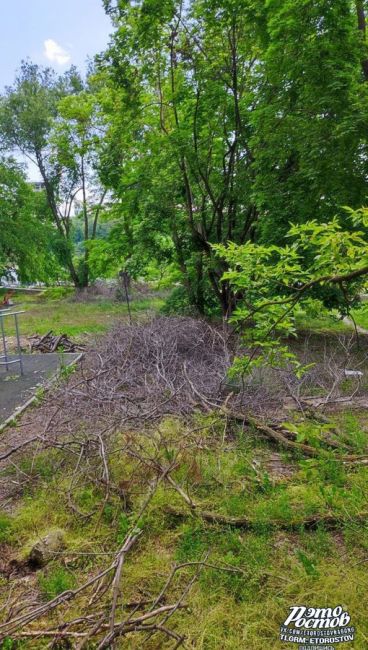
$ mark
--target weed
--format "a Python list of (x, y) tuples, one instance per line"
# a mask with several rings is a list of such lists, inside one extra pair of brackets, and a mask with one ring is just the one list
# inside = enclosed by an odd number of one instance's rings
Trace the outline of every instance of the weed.
[(298, 549), (296, 551), (296, 555), (298, 559), (302, 565), (307, 575), (315, 577), (319, 577), (319, 573), (314, 563), (302, 550)]
[(28, 476), (36, 476), (41, 478), (46, 481), (52, 479), (55, 474), (55, 467), (60, 459), (60, 455), (57, 450), (50, 450), (46, 453), (41, 453), (35, 457), (24, 456), (19, 462), (20, 469)]
[(46, 391), (44, 387), (39, 386), (36, 390), (34, 394), (34, 401), (33, 405), (36, 406), (40, 405), (45, 397)]
[(12, 521), (11, 517), (6, 514), (7, 513), (0, 512), (0, 543), (3, 543), (9, 541), (11, 537), (12, 529)]
[(124, 513), (120, 513), (119, 519), (118, 520), (118, 524), (117, 541), (120, 546), (123, 542), (129, 530), (130, 526), (130, 522), (128, 516)]
[(59, 374), (59, 379), (63, 381), (65, 381), (76, 372), (77, 367), (76, 364), (69, 364), (65, 363), (65, 360), (63, 354), (61, 354), (63, 353), (59, 354), (59, 367), (60, 365)]
[(73, 588), (75, 584), (75, 579), (64, 567), (55, 566), (48, 569), (45, 574), (39, 574), (38, 580), (41, 592), (45, 600), (50, 600), (62, 593)]

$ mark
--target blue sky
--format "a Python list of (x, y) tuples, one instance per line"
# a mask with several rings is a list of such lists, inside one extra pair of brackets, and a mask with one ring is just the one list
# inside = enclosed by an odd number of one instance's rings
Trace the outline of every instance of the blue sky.
[(29, 58), (38, 64), (49, 65), (62, 72), (73, 64), (84, 70), (87, 57), (91, 57), (105, 48), (112, 25), (104, 12), (101, 0), (12, 0), (8, 1), (2, 0), (1, 5), (0, 36), (1, 49), (0, 64), (0, 90), (12, 83), (16, 71), (22, 59)]

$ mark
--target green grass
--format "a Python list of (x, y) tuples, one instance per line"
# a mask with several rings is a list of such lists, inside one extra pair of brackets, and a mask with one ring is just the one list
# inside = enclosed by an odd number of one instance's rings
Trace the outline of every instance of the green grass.
[(0, 543), (7, 542), (11, 535), (12, 525), (12, 520), (9, 515), (5, 514), (7, 513), (0, 512)]
[(45, 600), (51, 600), (63, 592), (72, 589), (75, 584), (75, 580), (72, 574), (62, 567), (58, 566), (54, 566), (47, 570), (44, 574), (40, 574), (38, 579), (41, 593)]
[[(352, 516), (365, 508), (368, 489), (368, 468), (343, 465), (333, 453), (317, 459), (297, 458), (284, 453), (281, 459), (295, 470), (290, 478), (276, 478), (265, 469), (272, 449), (253, 432), (233, 428), (224, 442), (222, 419), (200, 417), (194, 424), (200, 427), (201, 444), (195, 449), (183, 449), (172, 476), (204, 510), (235, 516), (249, 516), (259, 523), (253, 531), (225, 525), (211, 525), (191, 514), (180, 496), (169, 484), (161, 483), (140, 524), (142, 534), (138, 543), (126, 557), (122, 580), (125, 603), (159, 593), (174, 564), (196, 563), (208, 556), (208, 563), (222, 568), (208, 567), (202, 570), (186, 599), (188, 608), (177, 613), (170, 623), (179, 632), (186, 633), (188, 646), (199, 650), (280, 648), (277, 642), (279, 627), (293, 603), (305, 603), (322, 607), (345, 604), (358, 631), (355, 650), (366, 649), (368, 635), (366, 614), (368, 526), (354, 523)], [(36, 480), (11, 517), (5, 519), (5, 534), (15, 553), (28, 548), (51, 528), (58, 527), (65, 531), (66, 547), (65, 554), (18, 586), (21, 599), (31, 587), (45, 600), (82, 583), (105, 566), (111, 554), (122, 544), (136, 513), (140, 510), (150, 480), (145, 466), (138, 465), (125, 453), (123, 433), (116, 438), (113, 447), (121, 451), (110, 459), (110, 478), (117, 485), (123, 484), (129, 496), (129, 507), (125, 513), (122, 500), (113, 492), (105, 504), (103, 494), (85, 477), (80, 476), (70, 495), (70, 482), (76, 462), (71, 455), (60, 467), (61, 451), (57, 452), (51, 464), (48, 454), (41, 455), (31, 469)], [(321, 525), (315, 530), (305, 530), (302, 526), (291, 531), (268, 527), (268, 522), (275, 519), (285, 522), (324, 512), (339, 514), (345, 520), (336, 531), (328, 531)], [(346, 414), (335, 420), (341, 435), (362, 449), (362, 414)], [(168, 602), (175, 602), (196, 570), (196, 566), (184, 566), (178, 573), (168, 593)], [(168, 436), (171, 450), (182, 440), (183, 426), (171, 418), (160, 425), (161, 436)], [(309, 442), (318, 446), (322, 432), (319, 424), (308, 421), (301, 428)], [(148, 455), (156, 447), (158, 437), (135, 434)], [(116, 648), (141, 649), (142, 636), (136, 635)], [(168, 504), (182, 511), (184, 517), (176, 518), (166, 510)], [(0, 605), (7, 600), (9, 584), (0, 587)], [(148, 648), (158, 650), (161, 641), (158, 636)], [(72, 614), (77, 617), (81, 604), (79, 600)], [(70, 505), (70, 496), (78, 510), (78, 515)], [(50, 465), (60, 468), (51, 474)], [(256, 472), (253, 465), (255, 457), (258, 461)], [(26, 648), (36, 647), (26, 641)], [(85, 594), (86, 608), (90, 596)]]
[(352, 314), (358, 326), (368, 330), (368, 304), (364, 303), (359, 309), (353, 309)]
[[(306, 442), (321, 450), (320, 457), (308, 459), (282, 452), (279, 457), (292, 469), (292, 476), (275, 477), (266, 463), (275, 449), (253, 431), (230, 426), (224, 438), (224, 421), (216, 416), (198, 416), (193, 426), (198, 427), (194, 446), (183, 447), (172, 476), (203, 510), (235, 517), (250, 517), (256, 524), (252, 531), (227, 525), (209, 524), (192, 513), (172, 486), (162, 481), (139, 525), (142, 531), (139, 542), (126, 557), (122, 578), (124, 603), (157, 596), (174, 564), (184, 564), (170, 588), (166, 601), (175, 602), (196, 571), (196, 566), (187, 566), (206, 558), (213, 567), (204, 567), (186, 598), (188, 608), (178, 611), (170, 622), (177, 632), (185, 634), (187, 646), (197, 650), (282, 649), (278, 643), (279, 627), (292, 604), (304, 603), (320, 607), (346, 604), (358, 633), (354, 648), (360, 650), (368, 647), (367, 607), (368, 573), (368, 525), (354, 522), (353, 515), (365, 509), (368, 490), (368, 467), (341, 464), (335, 452), (322, 453), (324, 436), (333, 434), (350, 445), (354, 453), (367, 453), (368, 418), (364, 412), (346, 412), (335, 415), (330, 428), (310, 420), (294, 421), (300, 442)], [(152, 478), (144, 464), (136, 463), (125, 450), (126, 436), (121, 432), (110, 445), (119, 452), (111, 455), (109, 469), (111, 481), (117, 486), (123, 486), (127, 502), (112, 490), (107, 501), (90, 476), (101, 476), (101, 466), (94, 468), (98, 454), (89, 457), (88, 476), (83, 476), (83, 466), (75, 473), (77, 457), (56, 451), (18, 460), (19, 469), (33, 479), (10, 515), (0, 515), (0, 544), (7, 544), (15, 556), (24, 558), (34, 543), (55, 527), (65, 531), (66, 550), (47, 566), (15, 584), (17, 598), (23, 603), (32, 592), (32, 599), (48, 600), (81, 584), (104, 568), (123, 541), (141, 507)], [(28, 295), (18, 306), (26, 310), (21, 321), (22, 334), (45, 333), (50, 330), (76, 337), (103, 332), (118, 319), (127, 317), (127, 305), (105, 300), (78, 302), (52, 294), (42, 298)], [(169, 443), (160, 461), (165, 465), (183, 438), (183, 424), (168, 417), (160, 426), (160, 436), (134, 434), (134, 438), (147, 455), (160, 449), (159, 440), (166, 437)], [(322, 513), (331, 513), (343, 519), (338, 531), (327, 530), (321, 525), (315, 530), (307, 530), (301, 525), (292, 529), (271, 527), (268, 522), (276, 520), (285, 524)], [(329, 316), (312, 316), (304, 323), (315, 333), (344, 331), (344, 324)], [(158, 298), (132, 302), (132, 311), (136, 314), (158, 309), (163, 302)], [(70, 618), (79, 617), (81, 609), (90, 614), (90, 592), (71, 605)], [(142, 636), (138, 635), (117, 643), (117, 649), (141, 650)], [(9, 581), (0, 581), (0, 609), (9, 599)], [(161, 644), (162, 638), (155, 636), (146, 650), (170, 647)], [(43, 641), (21, 641), (24, 648), (44, 648)], [(176, 517), (166, 508), (169, 504), (182, 512), (183, 517)], [(52, 617), (37, 624), (50, 627), (56, 620)]]
[(297, 330), (301, 332), (308, 332), (324, 334), (335, 333), (339, 334), (344, 333), (348, 333), (352, 331), (352, 328), (342, 320), (334, 313), (329, 314), (327, 313), (319, 315), (308, 315), (308, 314), (298, 317), (296, 322)]
[[(115, 321), (128, 316), (128, 309), (126, 304), (104, 299), (97, 299), (90, 302), (81, 302), (73, 301), (70, 297), (60, 299), (46, 298), (42, 295), (17, 294), (14, 298), (16, 308), (26, 312), (19, 318), (21, 335), (28, 336), (34, 334), (44, 335), (51, 330), (56, 334), (66, 334), (71, 337), (80, 337), (91, 334), (101, 334), (111, 327)], [(131, 304), (131, 312), (135, 315), (151, 310), (158, 311), (163, 303), (162, 299), (157, 297), (138, 300), (133, 300)], [(8, 325), (8, 334), (14, 334), (12, 325)]]

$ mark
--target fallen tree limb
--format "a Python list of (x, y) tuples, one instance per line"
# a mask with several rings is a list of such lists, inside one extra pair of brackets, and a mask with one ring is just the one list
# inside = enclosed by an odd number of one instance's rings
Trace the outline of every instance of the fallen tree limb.
[(27, 440), (22, 442), (22, 443), (15, 447), (10, 448), (8, 451), (0, 456), (0, 461), (2, 461), (6, 459), (17, 452), (33, 442), (41, 440), (41, 437), (38, 435)]
[(16, 631), (45, 615), (61, 605), (66, 603), (73, 599), (82, 592), (113, 571), (115, 571), (122, 555), (127, 553), (139, 537), (140, 532), (134, 534), (128, 535), (116, 558), (112, 564), (95, 576), (91, 578), (81, 586), (74, 590), (68, 590), (55, 597), (50, 601), (35, 608), (29, 612), (4, 623), (0, 625), (0, 642)]
[(201, 510), (197, 507), (192, 508), (188, 513), (171, 506), (166, 506), (165, 511), (172, 516), (182, 519), (192, 516), (196, 516), (211, 524), (217, 524), (250, 530), (259, 530), (260, 527), (265, 526), (269, 528), (281, 530), (296, 530), (302, 528), (312, 530), (322, 525), (330, 530), (340, 528), (343, 523), (368, 523), (368, 511), (357, 513), (348, 518), (343, 515), (328, 513), (323, 513), (309, 516), (302, 519), (284, 520), (270, 520), (264, 521), (252, 519), (248, 517), (233, 517), (212, 512)]
[[(246, 425), (253, 427), (284, 448), (297, 452), (309, 457), (316, 458), (320, 458), (330, 453), (326, 450), (322, 448), (315, 448), (309, 445), (303, 443), (299, 443), (286, 437), (281, 430), (274, 428), (251, 415), (234, 411), (225, 406), (221, 406), (220, 411), (229, 417)], [(350, 454), (335, 457), (342, 462), (347, 462), (347, 463), (368, 461), (368, 456)], [(336, 449), (335, 444), (332, 448)]]

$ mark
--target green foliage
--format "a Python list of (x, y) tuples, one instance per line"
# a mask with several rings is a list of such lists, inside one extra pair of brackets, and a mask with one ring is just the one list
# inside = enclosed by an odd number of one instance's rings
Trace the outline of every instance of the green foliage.
[(21, 166), (12, 159), (0, 158), (0, 276), (16, 271), (22, 281), (37, 280), (44, 281), (57, 276), (60, 270), (58, 266), (52, 249), (53, 235), (50, 219), (43, 200), (26, 181), (25, 173)]
[[(237, 302), (225, 257), (215, 256), (213, 244), (274, 245), (284, 248), (290, 221), (298, 227), (313, 220), (318, 224), (330, 223), (337, 213), (345, 232), (353, 233), (355, 227), (340, 206), (349, 205), (355, 210), (366, 203), (367, 160), (366, 141), (368, 64), (363, 32), (357, 29), (357, 10), (366, 8), (348, 0), (307, 2), (303, 0), (270, 0), (264, 4), (250, 0), (215, 2), (211, 0), (167, 1), (157, 0), (115, 3), (105, 0), (104, 5), (113, 20), (114, 31), (108, 48), (84, 82), (74, 68), (63, 75), (24, 61), (12, 87), (5, 90), (0, 101), (0, 126), (3, 151), (19, 151), (36, 161), (46, 189), (39, 198), (55, 226), (46, 242), (45, 264), (37, 268), (30, 250), (14, 240), (0, 248), (1, 267), (11, 252), (24, 277), (61, 275), (61, 266), (76, 286), (84, 286), (97, 277), (111, 277), (123, 268), (133, 277), (150, 275), (154, 266), (160, 278), (166, 266), (178, 268), (190, 307), (201, 314), (229, 316)], [(331, 309), (344, 303), (338, 286), (317, 285), (311, 293)], [(288, 281), (300, 282), (300, 270), (314, 263), (312, 250), (304, 250), (302, 258), (292, 259), (289, 251)], [(330, 228), (338, 256), (342, 254), (342, 243)], [(71, 206), (76, 196), (79, 202), (74, 218)], [(280, 318), (275, 304), (271, 325)], [(30, 225), (23, 239), (31, 243)], [(322, 253), (321, 265), (328, 265)]]
[(166, 300), (161, 310), (163, 314), (170, 315), (180, 314), (183, 315), (194, 315), (194, 308), (190, 305), (189, 300), (188, 294), (185, 288), (181, 286), (178, 286), (173, 289), (170, 295)]
[(126, 257), (144, 260), (148, 253), (159, 261), (174, 259), (180, 269), (190, 305), (203, 314), (207, 308), (206, 288), (208, 284), (225, 313), (229, 300), (219, 281), (223, 270), (212, 252), (209, 242), (224, 241), (233, 236), (239, 242), (246, 238), (255, 216), (250, 190), (252, 174), (250, 168), (251, 154), (248, 149), (250, 122), (248, 110), (252, 80), (246, 64), (257, 52), (257, 25), (249, 20), (252, 2), (242, 0), (234, 11), (232, 2), (226, 2), (219, 15), (216, 4), (193, 1), (183, 8), (178, 21), (179, 2), (156, 2), (127, 4), (114, 12), (116, 32), (97, 75), (104, 87), (100, 97), (107, 124), (106, 153), (111, 163), (105, 180), (119, 199), (123, 199), (121, 209), (121, 233)]
[(118, 524), (117, 541), (120, 546), (124, 541), (129, 530), (131, 526), (131, 524), (128, 517), (125, 513), (120, 513), (118, 520)]
[(1, 650), (17, 650), (23, 646), (24, 645), (22, 641), (16, 640), (14, 640), (8, 637), (6, 637), (1, 643)]
[(368, 305), (364, 303), (353, 310), (352, 311), (352, 315), (357, 325), (365, 329), (368, 329)]
[[(178, 265), (189, 303), (199, 312), (209, 313), (207, 286), (226, 316), (233, 311), (235, 300), (225, 260), (214, 257), (211, 244), (248, 243), (283, 245), (290, 221), (299, 225), (314, 219), (319, 224), (330, 222), (337, 213), (352, 231), (341, 206), (349, 204), (355, 209), (365, 204), (367, 166), (366, 147), (367, 87), (364, 66), (367, 51), (357, 28), (357, 7), (349, 0), (307, 3), (303, 0), (272, 0), (263, 4), (248, 0), (235, 3), (229, 0), (221, 4), (207, 0), (192, 0), (184, 5), (174, 0), (114, 4), (105, 0), (106, 9), (113, 18), (115, 30), (108, 52), (100, 59), (94, 80), (100, 89), (99, 98), (107, 127), (103, 157), (104, 180), (121, 204), (119, 220), (121, 255), (130, 264), (142, 263), (147, 254), (163, 259), (168, 251)], [(329, 308), (342, 305), (341, 292), (335, 287), (317, 286), (313, 291)], [(307, 250), (301, 264), (307, 269), (312, 258)], [(171, 252), (161, 245), (171, 239)], [(279, 319), (275, 305), (273, 320)]]
[[(226, 246), (218, 245), (214, 247), (218, 254), (226, 260), (229, 269), (224, 275), (224, 280), (230, 283), (238, 300), (238, 306), (232, 317), (233, 322), (241, 324), (245, 331), (245, 340), (253, 349), (252, 353), (236, 360), (233, 372), (244, 372), (265, 362), (276, 366), (292, 364), (298, 373), (304, 371), (285, 343), (285, 338), (296, 335), (296, 320), (302, 311), (307, 309), (316, 287), (330, 285), (336, 287), (340, 294), (340, 314), (347, 314), (356, 300), (368, 274), (366, 231), (355, 229), (359, 224), (364, 227), (367, 216), (367, 209), (350, 212), (352, 230), (344, 229), (337, 218), (322, 224), (314, 220), (300, 225), (291, 225), (287, 237), (290, 242), (283, 246), (265, 245), (248, 242), (241, 246), (231, 243)], [(305, 259), (309, 259), (309, 265), (305, 266)]]
[[(103, 209), (105, 193), (99, 182), (97, 156), (99, 143), (96, 104), (93, 94), (86, 91), (81, 78), (74, 67), (59, 78), (50, 68), (43, 68), (28, 62), (22, 62), (20, 70), (12, 87), (7, 88), (0, 99), (0, 125), (3, 149), (11, 152), (15, 150), (32, 160), (37, 166), (45, 189), (38, 194), (47, 207), (48, 218), (53, 222), (52, 249), (59, 262), (68, 272), (75, 286), (86, 286), (89, 280), (88, 247), (84, 247), (77, 260), (73, 259), (72, 221), (76, 198), (80, 199), (84, 227), (83, 242), (96, 239), (98, 219)], [(28, 273), (35, 279), (39, 278), (32, 267)], [(27, 244), (33, 244), (32, 236), (27, 236)]]
[(252, 145), (256, 152), (254, 165), (255, 171), (254, 191), (257, 204), (262, 216), (257, 226), (261, 243), (280, 243), (288, 230), (290, 221), (298, 225), (314, 218), (320, 223), (330, 220), (337, 213), (343, 217), (341, 206), (348, 205), (358, 208), (366, 202), (366, 161), (362, 160), (359, 151), (366, 146), (365, 123), (367, 90), (362, 73), (361, 62), (366, 53), (357, 29), (356, 4), (347, 0), (306, 2), (302, 0), (270, 0), (266, 5), (266, 38), (258, 72), (260, 80), (255, 89), (256, 106), (252, 116), (253, 128)]
[(41, 302), (45, 302), (49, 301), (58, 300), (74, 295), (74, 291), (71, 287), (63, 286), (57, 286), (51, 287), (46, 289), (40, 294), (39, 299)]

